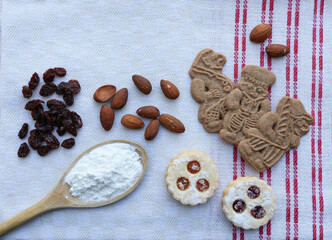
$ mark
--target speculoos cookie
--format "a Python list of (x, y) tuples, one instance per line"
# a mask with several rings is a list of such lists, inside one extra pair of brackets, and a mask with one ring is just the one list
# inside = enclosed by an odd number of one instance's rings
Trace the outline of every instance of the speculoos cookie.
[(241, 78), (235, 87), (227, 96), (225, 101), (227, 110), (227, 112), (223, 119), (223, 128), (220, 132), (220, 137), (227, 142), (234, 145), (238, 145), (240, 141), (245, 140), (248, 129), (256, 127), (256, 123), (260, 117), (271, 110), (271, 105), (267, 97), (269, 93), (268, 88), (275, 83), (276, 77), (273, 73), (266, 69), (258, 66), (249, 65), (244, 67), (241, 73)]
[(303, 105), (300, 100), (285, 96), (279, 101), (276, 112), (268, 112), (261, 117), (257, 123), (255, 128), (252, 128), (247, 131), (247, 138), (239, 143), (238, 149), (244, 160), (257, 170), (261, 172), (271, 167), (277, 163), (287, 151), (298, 146), (300, 143), (300, 138), (310, 130), (310, 126), (313, 122), (313, 119), (311, 115), (307, 113)]
[(222, 72), (223, 67), (226, 62), (226, 57), (219, 53), (215, 52), (211, 49), (204, 49), (198, 53), (189, 71), (189, 74), (192, 80), (191, 87), (191, 92), (192, 96), (196, 102), (201, 104), (198, 115), (199, 121), (203, 124), (204, 128), (207, 132), (219, 132), (222, 127), (222, 122), (226, 112), (225, 97), (231, 92), (234, 87), (234, 83), (226, 76)]

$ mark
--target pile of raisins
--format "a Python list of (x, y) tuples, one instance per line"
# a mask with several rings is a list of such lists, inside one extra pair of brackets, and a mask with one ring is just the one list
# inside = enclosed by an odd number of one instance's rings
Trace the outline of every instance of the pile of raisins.
[[(55, 76), (62, 77), (66, 75), (66, 70), (62, 68), (47, 69), (43, 75), (43, 79), (45, 83), (40, 90), (40, 95), (45, 97), (51, 95), (56, 92), (59, 95), (63, 95), (64, 102), (56, 99), (48, 100), (46, 104), (48, 110), (44, 108), (44, 101), (39, 99), (29, 101), (25, 106), (25, 109), (31, 112), (31, 116), (35, 122), (35, 129), (31, 130), (28, 142), (31, 148), (37, 151), (40, 156), (44, 156), (52, 150), (59, 148), (60, 143), (56, 136), (52, 134), (55, 128), (58, 135), (62, 136), (67, 132), (73, 136), (77, 136), (77, 130), (81, 128), (83, 125), (81, 117), (75, 111), (71, 111), (66, 107), (74, 104), (74, 96), (80, 92), (81, 88), (79, 82), (76, 80), (70, 80), (67, 82), (62, 82), (57, 86), (53, 83)], [(22, 93), (25, 98), (30, 98), (32, 95), (32, 91), (36, 88), (39, 83), (40, 79), (37, 73), (34, 73), (31, 78), (28, 85), (23, 87)], [(26, 157), (30, 151), (28, 144), (25, 141), (20, 147), (18, 151), (18, 157)], [(69, 149), (75, 145), (75, 138), (68, 138), (62, 142), (61, 146), (67, 149)], [(19, 138), (23, 139), (27, 136), (29, 128), (28, 124), (24, 123), (18, 134)]]

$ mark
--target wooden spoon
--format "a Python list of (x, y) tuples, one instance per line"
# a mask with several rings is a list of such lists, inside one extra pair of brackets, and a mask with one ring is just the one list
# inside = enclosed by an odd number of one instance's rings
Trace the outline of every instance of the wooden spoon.
[[(146, 152), (144, 148), (140, 145), (134, 142), (129, 141), (125, 140), (111, 140), (96, 145), (83, 152), (79, 157), (75, 159), (65, 172), (55, 187), (47, 196), (37, 203), (29, 208), (20, 213), (8, 220), (0, 224), (0, 236), (2, 236), (8, 232), (32, 219), (33, 218), (45, 212), (61, 208), (87, 208), (98, 207), (110, 204), (115, 202), (125, 197), (136, 188), (141, 181), (146, 171), (148, 163), (148, 157)], [(69, 191), (70, 187), (68, 184), (64, 183), (64, 179), (70, 171), (80, 159), (83, 156), (94, 149), (100, 146), (111, 143), (115, 143), (117, 142), (130, 144), (136, 147), (136, 150), (140, 157), (141, 162), (143, 167), (143, 170), (139, 178), (135, 184), (124, 193), (116, 197), (109, 199), (106, 201), (94, 203), (84, 201), (78, 198), (71, 195)]]

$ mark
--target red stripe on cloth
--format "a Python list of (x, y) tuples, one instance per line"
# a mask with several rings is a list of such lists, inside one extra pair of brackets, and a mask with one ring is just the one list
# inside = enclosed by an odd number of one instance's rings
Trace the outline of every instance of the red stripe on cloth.
[[(286, 240), (290, 239), (290, 225), (291, 213), (290, 192), (290, 152), (286, 152), (286, 167), (285, 171), (286, 191)], [(292, 0), (288, 0), (287, 19), (287, 23), (286, 44), (290, 49), (291, 35), (292, 12)], [(286, 56), (286, 95), (290, 97), (290, 57), (291, 53)]]
[[(234, 83), (237, 84), (238, 80), (238, 61), (239, 61), (238, 57), (239, 53), (238, 54), (239, 48), (239, 32), (240, 12), (240, 0), (236, 0), (235, 20), (235, 27), (234, 46)], [(234, 181), (237, 177), (237, 148), (235, 145), (233, 148), (233, 179)], [(237, 229), (233, 224), (233, 232), (232, 234), (233, 240), (236, 240), (237, 238)]]
[(324, 202), (322, 182), (323, 181), (322, 170), (322, 114), (322, 108), (323, 86), (323, 36), (324, 38), (323, 31), (323, 24), (324, 4), (324, 0), (321, 0), (320, 7), (320, 12), (319, 35), (319, 75), (318, 79), (319, 83), (318, 92), (318, 177), (319, 199), (319, 239), (323, 240), (324, 234), (323, 224), (324, 212)]
[(316, 89), (316, 45), (317, 37), (316, 39), (317, 14), (318, 0), (315, 0), (314, 3), (313, 17), (312, 48), (312, 75), (311, 110), (311, 114), (314, 119), (314, 121), (312, 125), (311, 126), (311, 151), (312, 173), (312, 213), (312, 222), (313, 240), (317, 239), (317, 235), (316, 214), (317, 209), (316, 202), (316, 167), (315, 134), (315, 127), (316, 123), (315, 116), (315, 111)]

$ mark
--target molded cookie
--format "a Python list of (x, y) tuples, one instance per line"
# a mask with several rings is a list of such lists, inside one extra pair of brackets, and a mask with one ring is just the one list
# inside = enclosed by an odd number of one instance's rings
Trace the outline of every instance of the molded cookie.
[(266, 184), (266, 182), (255, 177), (240, 177), (233, 181), (223, 190), (222, 205), (222, 209), (229, 221), (230, 221), (236, 226), (245, 229), (256, 229), (266, 224), (273, 218), (276, 207), (276, 200), (271, 187)]
[(191, 88), (191, 93), (196, 102), (201, 104), (198, 115), (199, 121), (203, 124), (204, 128), (207, 132), (219, 132), (222, 127), (222, 121), (226, 113), (225, 98), (231, 92), (234, 87), (234, 83), (226, 76), (222, 73), (222, 69), (226, 61), (226, 57), (224, 55), (215, 52), (211, 49), (204, 49), (198, 53), (189, 71), (189, 74), (192, 79)]
[(165, 177), (167, 188), (174, 198), (185, 205), (195, 205), (206, 202), (214, 193), (218, 187), (219, 176), (216, 165), (212, 161), (212, 159), (203, 153), (194, 150), (181, 152), (178, 156), (174, 157), (168, 165)]
[(252, 167), (261, 172), (271, 167), (277, 163), (287, 151), (298, 146), (300, 143), (300, 138), (310, 130), (310, 126), (313, 122), (312, 116), (307, 113), (303, 105), (299, 100), (285, 96), (279, 102), (277, 108), (277, 112), (269, 112), (263, 115), (256, 124), (256, 128), (249, 129), (247, 133), (247, 138), (239, 143), (238, 148), (241, 155)]
[(266, 69), (258, 66), (249, 65), (244, 67), (241, 73), (241, 79), (240, 81), (226, 98), (227, 113), (224, 117), (223, 124), (223, 128), (220, 132), (220, 137), (225, 141), (234, 145), (238, 145), (240, 141), (245, 139), (245, 135), (249, 128), (255, 127), (258, 120), (262, 115), (271, 110), (271, 105), (267, 97), (269, 93), (268, 88), (277, 80), (273, 73)]

